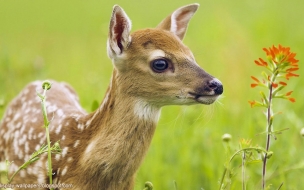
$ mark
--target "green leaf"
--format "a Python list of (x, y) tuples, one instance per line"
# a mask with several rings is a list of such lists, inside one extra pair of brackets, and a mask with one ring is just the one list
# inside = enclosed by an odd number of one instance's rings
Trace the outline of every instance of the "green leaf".
[(96, 100), (95, 100), (92, 102), (91, 111), (95, 111), (99, 106), (99, 102)]

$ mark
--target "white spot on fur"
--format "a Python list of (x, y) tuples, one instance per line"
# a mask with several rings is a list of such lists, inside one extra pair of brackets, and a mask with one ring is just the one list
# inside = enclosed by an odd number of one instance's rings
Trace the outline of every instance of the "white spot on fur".
[(13, 121), (17, 121), (19, 119), (20, 115), (21, 114), (17, 112), (14, 116), (13, 119)]
[(25, 109), (25, 113), (29, 113), (31, 110), (31, 108), (29, 107)]
[(61, 124), (56, 128), (55, 133), (58, 134), (59, 134), (61, 130), (62, 126), (62, 124)]
[(38, 115), (39, 114), (41, 113), (41, 109), (36, 109), (35, 107), (32, 111), (33, 113)]
[(10, 166), (10, 170), (15, 171), (19, 170), (18, 169), (18, 166), (13, 162)]
[(21, 102), (25, 102), (26, 98), (27, 97), (22, 96), (24, 97), (21, 97)]
[(47, 109), (49, 113), (55, 112), (58, 108), (57, 105), (50, 105), (52, 106), (48, 106)]
[(25, 101), (22, 105), (21, 109), (23, 110), (27, 107), (28, 107), (26, 102)]
[(59, 155), (61, 154), (56, 154), (55, 157), (56, 160), (59, 161), (61, 156)]
[(92, 151), (95, 146), (95, 141), (94, 141), (90, 142), (90, 143), (87, 147), (85, 151), (85, 155), (90, 155)]
[(39, 150), (40, 146), (41, 145), (36, 145), (35, 149), (36, 151)]
[(23, 170), (20, 171), (20, 175), (23, 179), (26, 175), (26, 172)]
[(31, 127), (28, 132), (28, 139), (31, 140), (33, 135), (32, 134), (34, 130), (34, 129), (35, 128)]
[(29, 146), (29, 142), (27, 140), (25, 143), (25, 153), (29, 153), (29, 149), (30, 151)]
[(15, 126), (17, 129), (21, 127), (22, 123), (21, 125), (21, 122), (18, 122)]
[(80, 144), (80, 140), (76, 140), (73, 146), (75, 148)]
[(64, 134), (61, 139), (62, 141), (66, 139), (66, 136)]
[(77, 126), (78, 130), (79, 128), (82, 132), (84, 128), (84, 125), (82, 124), (78, 124)]
[(61, 173), (62, 176), (64, 176), (67, 172), (68, 167), (66, 166), (65, 166)]
[(37, 178), (38, 183), (41, 184), (45, 183), (45, 175), (43, 174), (39, 174)]
[(31, 173), (33, 172), (32, 167), (28, 167), (27, 170), (28, 175), (29, 174), (33, 174)]
[(33, 101), (31, 100), (30, 101), (29, 99), (28, 104), (30, 107), (33, 103)]
[(73, 160), (72, 156), (71, 158), (70, 156), (67, 160), (67, 162), (72, 162)]
[(68, 151), (68, 147), (64, 147), (66, 148), (63, 148), (61, 153), (62, 157), (65, 157), (66, 156)]
[(19, 137), (19, 131), (17, 129), (15, 132), (15, 136), (14, 136), (17, 140)]
[(41, 132), (38, 134), (38, 138), (41, 138), (44, 134), (45, 133)]
[(30, 89), (26, 88), (23, 90), (23, 96), (26, 96), (28, 94), (29, 90)]
[(56, 113), (57, 113), (57, 115), (61, 117), (62, 115), (63, 117), (64, 113), (61, 109), (58, 109)]
[(19, 141), (15, 140), (13, 142), (14, 151), (17, 156), (19, 152), (19, 147), (18, 142)]
[(22, 137), (22, 138), (19, 139), (19, 145), (23, 145), (27, 139), (27, 135), (25, 133)]
[(23, 152), (24, 151), (18, 151), (18, 158), (20, 159), (24, 159)]
[(36, 123), (38, 119), (37, 118), (33, 118), (31, 121), (32, 123)]

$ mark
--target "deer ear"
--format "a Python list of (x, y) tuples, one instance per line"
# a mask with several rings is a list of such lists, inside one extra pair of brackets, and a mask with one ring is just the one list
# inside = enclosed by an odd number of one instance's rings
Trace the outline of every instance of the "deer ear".
[(194, 13), (195, 13), (199, 6), (199, 4), (192, 4), (188, 5), (181, 7), (173, 12), (173, 13), (163, 20), (157, 27), (157, 28), (170, 31), (171, 32), (175, 34), (181, 40), (183, 40), (185, 34), (188, 26), (188, 24)]
[(108, 55), (110, 58), (114, 58), (116, 56), (121, 55), (128, 46), (131, 40), (130, 34), (131, 26), (131, 22), (129, 18), (121, 7), (117, 5), (113, 6), (113, 10), (110, 22), (108, 39), (107, 43)]

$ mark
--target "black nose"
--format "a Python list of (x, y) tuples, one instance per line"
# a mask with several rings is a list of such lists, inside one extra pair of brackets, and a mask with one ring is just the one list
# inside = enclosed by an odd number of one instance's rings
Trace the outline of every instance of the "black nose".
[(208, 82), (208, 87), (212, 90), (213, 90), (216, 95), (219, 95), (223, 93), (223, 86), (221, 82), (217, 79), (213, 78), (215, 79), (212, 79), (212, 80)]

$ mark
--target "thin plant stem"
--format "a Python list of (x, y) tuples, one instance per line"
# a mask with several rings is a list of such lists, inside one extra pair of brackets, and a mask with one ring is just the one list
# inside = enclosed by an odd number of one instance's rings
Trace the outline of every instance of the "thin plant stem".
[(245, 154), (246, 151), (254, 151), (261, 152), (266, 154), (267, 152), (264, 148), (260, 147), (247, 147), (249, 148), (244, 148), (235, 152), (230, 158), (225, 167), (223, 174), (221, 178), (219, 189), (220, 190), (222, 188), (224, 181), (225, 177), (229, 171), (229, 166), (231, 162), (234, 158), (235, 157), (241, 153), (242, 151)]
[(245, 172), (246, 168), (245, 167), (246, 156), (246, 152), (244, 150), (242, 158), (242, 190), (246, 190), (246, 186), (245, 177), (246, 177)]
[(174, 183), (175, 190), (178, 190), (177, 183), (175, 180)]
[(225, 167), (224, 171), (222, 175), (220, 183), (219, 190), (221, 190), (223, 185), (224, 181), (228, 168), (229, 167)]
[(29, 165), (37, 161), (38, 160), (40, 155), (46, 152), (47, 152), (47, 150), (46, 146), (42, 146), (39, 150), (35, 151), (28, 160), (19, 167), (17, 171), (16, 170), (10, 178), (9, 179), (8, 172), (8, 168), (11, 163), (7, 160), (6, 162), (7, 170), (6, 168), (7, 173), (6, 171), (8, 182), (8, 184), (10, 184), (16, 175), (18, 173), (23, 169), (27, 168)]
[[(41, 97), (40, 95), (42, 108), (44, 121), (44, 126), (46, 130), (46, 134), (48, 150), (48, 169), (49, 183), (52, 184), (52, 167), (51, 154), (51, 150), (49, 130), (49, 123), (50, 123), (47, 117), (46, 104), (45, 106), (46, 96), (46, 92), (49, 88), (49, 87), (45, 85), (51, 85), (49, 84), (44, 84), (43, 87), (44, 91), (42, 96)], [(53, 190), (53, 188), (50, 189)]]
[[(266, 185), (266, 175), (267, 157), (267, 153), (269, 150), (271, 138), (272, 126), (271, 118), (272, 116), (272, 99), (273, 87), (272, 85), (275, 80), (276, 76), (275, 74), (272, 77), (272, 79), (269, 85), (269, 94), (268, 99), (267, 116), (267, 133), (266, 142), (266, 146), (265, 150), (267, 151), (265, 154), (263, 162), (262, 173), (262, 189), (264, 190)], [(273, 72), (275, 73), (277, 72)]]
[(284, 183), (281, 183), (278, 189), (279, 190), (280, 190)]
[(17, 171), (15, 172), (14, 173), (11, 177), (10, 179), (9, 177), (8, 184), (10, 184), (11, 183), (17, 173), (18, 173), (24, 168), (20, 167), (19, 167)]

